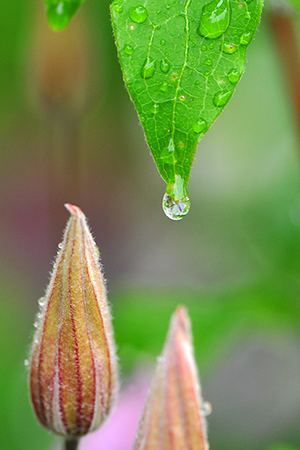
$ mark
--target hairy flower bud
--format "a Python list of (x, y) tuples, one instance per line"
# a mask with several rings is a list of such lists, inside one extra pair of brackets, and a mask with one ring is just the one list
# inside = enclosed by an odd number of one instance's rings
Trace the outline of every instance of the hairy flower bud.
[(189, 318), (184, 307), (179, 307), (173, 316), (165, 346), (161, 355), (158, 359), (156, 370), (142, 417), (133, 450), (208, 450), (205, 416), (204, 412), (205, 406), (202, 401), (201, 390), (194, 358)]
[(78, 207), (67, 204), (66, 207), (71, 215), (64, 234), (46, 293), (45, 298), (40, 301), (41, 308), (31, 356), (29, 381), (32, 404), (36, 415), (40, 423), (49, 430), (57, 434), (69, 437), (81, 436), (98, 428), (109, 414), (115, 399), (117, 387), (117, 364), (110, 315), (107, 303), (104, 283), (99, 264), (99, 252), (89, 230), (84, 214)]

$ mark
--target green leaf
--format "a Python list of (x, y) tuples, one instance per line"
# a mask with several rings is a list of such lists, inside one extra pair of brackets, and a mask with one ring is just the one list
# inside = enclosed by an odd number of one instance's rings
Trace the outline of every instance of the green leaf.
[(164, 211), (171, 219), (180, 219), (188, 212), (189, 206), (187, 186), (197, 144), (230, 99), (237, 83), (244, 71), (246, 50), (253, 37), (260, 20), (263, 0), (238, 1), (230, 0), (213, 0), (209, 2), (202, 0), (114, 0), (111, 6), (112, 21), (121, 65), (126, 85), (139, 115), (150, 148), (160, 174), (167, 184), (167, 189), (164, 198)]
[(71, 19), (75, 14), (83, 2), (85, 0), (45, 0), (47, 13), (47, 18), (49, 24), (53, 30), (58, 31), (64, 29), (69, 23)]

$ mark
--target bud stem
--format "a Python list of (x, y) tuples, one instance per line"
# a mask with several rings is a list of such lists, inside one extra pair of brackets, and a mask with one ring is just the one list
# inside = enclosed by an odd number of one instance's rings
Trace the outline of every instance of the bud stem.
[(65, 442), (65, 450), (77, 450), (78, 448), (79, 443), (79, 439), (71, 439), (73, 440), (66, 439)]

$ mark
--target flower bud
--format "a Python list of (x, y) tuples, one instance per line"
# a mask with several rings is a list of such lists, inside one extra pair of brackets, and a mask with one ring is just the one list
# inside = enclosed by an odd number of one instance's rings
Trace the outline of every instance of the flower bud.
[(173, 316), (165, 345), (162, 354), (158, 359), (157, 366), (140, 424), (134, 447), (134, 450), (208, 450), (205, 415), (204, 411), (205, 407), (201, 397), (201, 389), (197, 373), (197, 369), (194, 358), (189, 318), (184, 307), (179, 307)]
[(66, 227), (63, 240), (55, 262), (49, 285), (44, 299), (39, 302), (41, 306), (31, 356), (29, 381), (32, 405), (39, 422), (50, 431), (70, 438), (83, 435), (98, 428), (109, 414), (116, 396), (117, 386), (117, 363), (110, 316), (104, 283), (99, 264), (99, 252), (89, 230), (84, 214), (78, 207), (67, 204), (66, 207), (71, 215), (70, 219)]

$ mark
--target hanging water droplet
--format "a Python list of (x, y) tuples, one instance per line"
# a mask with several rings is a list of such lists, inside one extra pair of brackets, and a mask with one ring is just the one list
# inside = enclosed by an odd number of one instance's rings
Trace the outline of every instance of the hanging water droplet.
[(250, 32), (245, 32), (241, 37), (240, 41), (241, 45), (248, 45), (250, 42), (252, 38), (252, 33)]
[(137, 6), (132, 6), (129, 11), (129, 16), (132, 21), (136, 23), (144, 23), (148, 16), (148, 13), (145, 7), (141, 5), (135, 5)]
[(213, 103), (218, 107), (222, 107), (222, 106), (226, 105), (230, 98), (232, 94), (232, 91), (226, 90), (222, 90), (224, 91), (218, 91), (220, 92), (216, 93), (213, 99)]
[(142, 78), (147, 79), (151, 78), (154, 74), (156, 70), (156, 61), (152, 58), (150, 57), (146, 59), (144, 64), (141, 70), (141, 74)]
[(73, 5), (68, 2), (63, 1), (59, 1), (58, 3), (47, 6), (47, 18), (49, 23), (53, 29), (57, 31), (61, 30), (67, 26), (70, 20), (75, 13), (78, 7)]
[(229, 25), (230, 19), (230, 5), (229, 0), (212, 0), (211, 2), (205, 5), (202, 9), (202, 13), (199, 26), (197, 30), (198, 34), (206, 38), (211, 39), (215, 39), (221, 36), (225, 32)]
[(29, 360), (27, 359), (24, 360), (24, 364), (27, 368), (29, 365)]
[(222, 44), (222, 50), (224, 53), (231, 54), (235, 53), (238, 49), (240, 47), (236, 44), (230, 43), (228, 41), (224, 41)]
[(200, 118), (200, 119), (196, 121), (193, 125), (193, 131), (198, 134), (206, 130), (207, 126), (207, 124), (205, 120)]
[(236, 84), (240, 77), (240, 72), (235, 68), (233, 68), (228, 74), (228, 78), (230, 82), (230, 83), (235, 84)]
[(187, 191), (186, 184), (180, 175), (175, 175), (175, 183), (167, 186), (166, 192), (164, 195), (162, 204), (163, 210), (167, 217), (173, 220), (181, 220), (189, 212), (190, 206), (190, 202)]
[(205, 60), (205, 64), (208, 66), (211, 66), (212, 64), (212, 59), (208, 58)]
[(112, 4), (112, 7), (115, 11), (119, 13), (123, 12), (123, 8), (122, 4), (123, 2), (119, 0), (114, 0)]
[(131, 55), (132, 54), (134, 50), (132, 46), (127, 44), (124, 46), (124, 51), (127, 55)]
[(201, 411), (203, 415), (207, 417), (208, 416), (212, 413), (212, 406), (210, 402), (206, 401), (202, 403), (201, 407)]
[(61, 243), (58, 244), (58, 248), (61, 249), (62, 249), (63, 245), (62, 241)]
[(161, 39), (160, 43), (162, 46), (166, 45), (166, 40), (165, 39)]
[(166, 73), (168, 72), (170, 68), (170, 64), (168, 63), (167, 59), (162, 59), (160, 64), (160, 68), (162, 72)]

